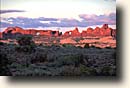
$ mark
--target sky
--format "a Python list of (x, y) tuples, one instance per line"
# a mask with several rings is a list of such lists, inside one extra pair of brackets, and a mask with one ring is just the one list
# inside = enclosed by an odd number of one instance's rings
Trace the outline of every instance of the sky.
[(96, 25), (100, 25), (106, 23), (110, 24), (111, 25), (115, 25), (116, 23), (116, 0), (0, 0), (1, 2), (0, 16), (1, 22), (1, 27), (12, 26), (31, 27), (55, 27), (57, 26), (64, 27), (62, 26), (67, 27), (78, 26), (82, 27)]

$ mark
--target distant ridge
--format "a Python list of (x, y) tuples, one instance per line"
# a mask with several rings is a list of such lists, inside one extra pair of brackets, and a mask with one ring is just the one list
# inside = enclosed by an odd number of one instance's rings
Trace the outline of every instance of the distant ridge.
[(13, 27), (8, 27), (2, 32), (0, 32), (0, 38), (5, 37), (3, 36), (7, 35), (9, 36), (10, 34), (14, 35), (14, 36), (18, 34), (25, 35), (34, 35), (32, 36), (38, 35), (42, 36), (55, 37), (61, 36), (66, 37), (70, 37), (68, 36), (73, 37), (77, 37), (92, 36), (111, 36), (116, 37), (116, 30), (109, 27), (108, 24), (103, 24), (103, 26), (101, 27), (96, 27), (95, 29), (91, 28), (90, 27), (85, 30), (84, 30), (80, 33), (78, 29), (78, 27), (77, 27), (73, 30), (67, 31), (63, 34), (57, 30), (56, 31), (52, 30), (44, 30), (28, 29), (24, 30), (23, 28), (17, 26)]

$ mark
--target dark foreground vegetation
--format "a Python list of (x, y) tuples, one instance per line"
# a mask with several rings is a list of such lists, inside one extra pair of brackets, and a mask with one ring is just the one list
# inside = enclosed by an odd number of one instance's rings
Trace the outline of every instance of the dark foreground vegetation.
[(73, 47), (75, 46), (69, 44), (65, 44), (61, 46), (56, 45), (46, 46), (41, 44), (39, 45), (35, 45), (35, 44), (30, 36), (23, 36), (17, 39), (18, 45), (12, 44), (7, 44), (0, 42), (0, 75), (22, 76), (116, 76), (116, 49), (108, 48), (101, 49), (101, 48), (92, 47), (88, 47), (88, 43), (84, 48), (78, 47)]

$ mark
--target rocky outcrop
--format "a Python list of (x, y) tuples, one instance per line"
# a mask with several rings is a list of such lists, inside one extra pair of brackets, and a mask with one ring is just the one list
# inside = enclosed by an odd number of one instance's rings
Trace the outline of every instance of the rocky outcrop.
[(66, 31), (68, 32), (65, 32), (63, 36), (66, 37), (72, 36), (71, 35), (71, 31)]
[(108, 24), (102, 24), (104, 25), (100, 28), (103, 29), (108, 29), (108, 27), (109, 29)]
[(77, 27), (72, 31), (71, 32), (71, 36), (76, 37), (76, 36), (80, 36), (81, 35)]
[(81, 34), (78, 29), (77, 26), (75, 29), (70, 31), (66, 31), (63, 36), (66, 37), (71, 37), (69, 36), (74, 37), (81, 36)]
[(6, 28), (4, 32), (0, 34), (0, 38), (1, 37), (4, 35), (12, 36), (15, 35), (20, 35), (18, 34), (24, 35), (22, 34), (27, 35), (25, 34), (30, 35), (36, 36), (35, 35), (45, 36), (52, 37), (52, 36), (56, 37), (60, 36), (65, 37), (78, 37), (93, 36), (91, 37), (95, 36), (93, 37), (98, 36), (109, 36), (116, 37), (116, 30), (113, 29), (108, 26), (108, 24), (104, 24), (100, 29), (100, 27), (96, 27), (95, 29), (89, 27), (89, 28), (86, 29), (88, 30), (84, 30), (80, 33), (77, 27), (73, 30), (67, 31), (62, 35), (60, 35), (59, 31), (46, 30), (42, 30), (28, 29), (23, 29), (19, 27), (15, 26), (17, 27), (8, 27), (7, 30)]
[(19, 34), (24, 35), (34, 35), (32, 36), (38, 35), (52, 37), (53, 36), (57, 37), (55, 36), (59, 36), (59, 31), (46, 30), (42, 30), (28, 29), (23, 29), (19, 27), (9, 27), (6, 29), (5, 30), (2, 34), (4, 34), (4, 36), (9, 36), (7, 38), (14, 36), (17, 37), (15, 36)]
[(0, 38), (2, 38), (2, 32), (0, 32)]
[(89, 28), (86, 30), (82, 31), (81, 35), (84, 36), (116, 36), (116, 30), (112, 29), (113, 28), (108, 27), (108, 24), (104, 24), (101, 28), (97, 27), (95, 29)]
[(60, 40), (60, 43), (63, 44), (75, 44), (77, 42), (75, 41), (74, 40), (70, 38), (67, 38), (65, 39)]

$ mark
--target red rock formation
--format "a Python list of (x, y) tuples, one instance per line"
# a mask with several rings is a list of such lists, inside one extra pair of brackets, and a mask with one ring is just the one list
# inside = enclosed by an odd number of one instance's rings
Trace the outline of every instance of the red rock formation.
[(2, 38), (2, 32), (0, 32), (0, 38)]
[(72, 34), (70, 33), (72, 32), (69, 31), (65, 32), (63, 36), (66, 37), (68, 37)]
[(87, 36), (93, 36), (93, 29), (92, 28), (88, 28), (86, 32), (87, 32)]
[(103, 24), (103, 27), (102, 25), (101, 29), (105, 29), (109, 28), (108, 25), (109, 24)]
[(97, 27), (95, 29), (89, 28), (86, 30), (82, 31), (81, 35), (84, 36), (114, 36), (115, 38), (116, 34), (116, 30), (112, 29), (113, 28), (108, 27), (108, 24), (104, 24), (101, 28)]
[(28, 29), (25, 30), (19, 27), (7, 27), (9, 28), (5, 29), (4, 33), (13, 33), (11, 34), (19, 33), (24, 34), (37, 35), (48, 36), (52, 37), (50, 36), (59, 36), (59, 31), (45, 30), (40, 30), (30, 29), (26, 30)]
[[(89, 28), (86, 30), (82, 31), (82, 33), (79, 32), (78, 28), (73, 29), (75, 30), (65, 32), (62, 36), (66, 37), (73, 36), (71, 37), (76, 37), (83, 36), (81, 37), (86, 36), (114, 36), (115, 38), (116, 34), (116, 30), (112, 29), (113, 28), (108, 27), (108, 24), (104, 24), (101, 28), (97, 27), (95, 29)], [(55, 37), (59, 36), (59, 31), (45, 30), (41, 30), (29, 29), (25, 29), (25, 30), (19, 27), (8, 27), (8, 29), (7, 27), (3, 33), (6, 34), (10, 33), (14, 34), (17, 33), (24, 34), (37, 35), (46, 36), (50, 37), (55, 36)], [(0, 37), (2, 37), (2, 34), (0, 34)]]
[(87, 36), (87, 31), (82, 31), (81, 36)]
[(71, 36), (74, 36), (72, 37), (76, 36), (80, 36), (81, 35), (80, 32), (79, 32), (77, 27), (71, 32)]
[(98, 27), (96, 27), (93, 31), (93, 35), (96, 36), (101, 36), (102, 33), (103, 35), (103, 31), (100, 31), (102, 30)]
[(116, 30), (114, 28), (112, 31), (112, 35), (110, 36), (116, 37)]
[(111, 28), (107, 28), (105, 31), (104, 36), (111, 36), (112, 32), (112, 29)]
[(9, 27), (3, 31), (5, 32), (3, 33), (8, 33), (14, 31), (16, 29), (13, 27)]
[(6, 29), (5, 29), (4, 33), (10, 33), (14, 34), (15, 33), (19, 33), (24, 34), (24, 30), (22, 28), (15, 26), (17, 27), (9, 27)]

